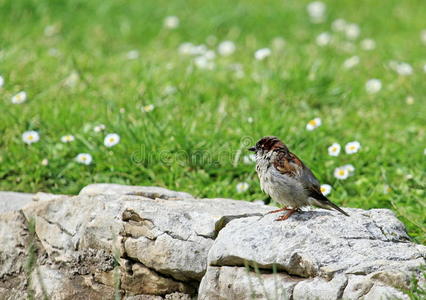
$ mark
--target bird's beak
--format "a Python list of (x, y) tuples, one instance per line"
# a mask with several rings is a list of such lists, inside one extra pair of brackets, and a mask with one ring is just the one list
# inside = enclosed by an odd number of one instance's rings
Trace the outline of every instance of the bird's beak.
[(255, 147), (251, 147), (247, 149), (250, 151), (255, 152), (256, 150), (256, 148)]

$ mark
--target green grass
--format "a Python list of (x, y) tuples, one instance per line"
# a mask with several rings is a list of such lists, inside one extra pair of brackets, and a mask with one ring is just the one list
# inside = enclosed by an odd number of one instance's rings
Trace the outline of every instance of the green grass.
[[(426, 45), (422, 44), (420, 34), (424, 27), (424, 1), (327, 1), (327, 20), (321, 24), (311, 24), (306, 11), (307, 1), (90, 1), (0, 0), (0, 74), (6, 79), (0, 95), (0, 189), (30, 192), (76, 193), (87, 184), (97, 182), (163, 186), (188, 192), (201, 197), (228, 197), (250, 200), (267, 198), (261, 192), (253, 165), (242, 164), (242, 156), (247, 155), (246, 147), (264, 135), (276, 135), (283, 139), (293, 151), (307, 163), (322, 182), (334, 186), (330, 198), (339, 205), (363, 208), (390, 208), (399, 216), (417, 242), (426, 242), (425, 175), (425, 81)], [(192, 57), (179, 55), (178, 48), (184, 42), (205, 44), (215, 36), (217, 41), (230, 40), (235, 42), (237, 51), (229, 57), (216, 57), (214, 70), (201, 70), (192, 65)], [(338, 17), (361, 25), (361, 36), (353, 42), (355, 50), (346, 52), (341, 47), (347, 40), (342, 33), (333, 33), (334, 43), (325, 47), (316, 46), (316, 35), (330, 30), (330, 23)], [(354, 139), (362, 143), (361, 151), (352, 155), (328, 156), (327, 147), (337, 140), (342, 146)], [(279, 35), (286, 40), (284, 50), (272, 49), (272, 55), (264, 61), (256, 61), (252, 55), (259, 48), (272, 47), (272, 40)], [(333, 175), (334, 168), (349, 163), (356, 167), (355, 175), (344, 181), (337, 181)], [(411, 76), (400, 76), (387, 65), (392, 59), (412, 64), (414, 71)], [(372, 95), (365, 93), (365, 82), (372, 78), (379, 78), (383, 85), (382, 91)], [(26, 130), (38, 130), (41, 140), (29, 146), (22, 142), (21, 135)], [(103, 145), (104, 134), (112, 132), (121, 135), (121, 142), (111, 149)], [(169, 15), (178, 15), (181, 26), (173, 30), (163, 28), (163, 18)], [(90, 153), (95, 161), (89, 166), (78, 164), (73, 159), (80, 152)], [(20, 90), (27, 91), (28, 101), (19, 105), (11, 104), (10, 97)], [(361, 58), (360, 64), (349, 71), (342, 67), (343, 61), (355, 54)], [(373, 38), (378, 46), (370, 52), (360, 49), (360, 39)], [(315, 117), (321, 117), (323, 125), (313, 131), (305, 130), (306, 122)], [(230, 64), (241, 63), (245, 76), (237, 79)], [(247, 181), (251, 186), (246, 193), (237, 193), (235, 185)], [(60, 136), (73, 133), (77, 140), (69, 144), (61, 143)], [(68, 86), (65, 81), (75, 71), (80, 79), (74, 86)], [(126, 59), (126, 52), (135, 49), (140, 52), (139, 59)], [(95, 133), (92, 127), (101, 123), (106, 125), (106, 132)], [(152, 112), (142, 113), (140, 107), (149, 104), (156, 105)], [(54, 25), (55, 35), (45, 36), (45, 27)], [(164, 91), (169, 85), (177, 88), (175, 93), (167, 96)], [(407, 95), (415, 98), (412, 105), (405, 104)], [(383, 193), (384, 184), (391, 187), (391, 193)], [(50, 56), (51, 48), (58, 49), (58, 56)], [(45, 157), (50, 161), (46, 167), (40, 164)], [(217, 43), (207, 47), (216, 50)]]

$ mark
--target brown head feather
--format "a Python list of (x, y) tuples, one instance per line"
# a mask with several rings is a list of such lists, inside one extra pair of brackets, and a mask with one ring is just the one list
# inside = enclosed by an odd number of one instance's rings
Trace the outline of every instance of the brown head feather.
[(266, 136), (261, 139), (256, 143), (256, 147), (257, 149), (265, 151), (278, 150), (278, 149), (283, 151), (288, 152), (288, 149), (286, 145), (280, 140), (277, 137), (273, 136)]

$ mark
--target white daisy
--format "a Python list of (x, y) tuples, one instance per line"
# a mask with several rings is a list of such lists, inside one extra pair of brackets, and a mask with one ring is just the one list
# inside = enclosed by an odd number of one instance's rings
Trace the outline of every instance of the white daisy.
[(341, 148), (340, 144), (336, 143), (333, 143), (332, 145), (328, 147), (328, 153), (330, 156), (334, 156), (336, 157), (340, 154)]
[(189, 42), (185, 42), (180, 45), (178, 50), (180, 54), (186, 55), (190, 55), (192, 51), (192, 49), (194, 46), (193, 44)]
[(310, 3), (309, 3), (306, 8), (311, 21), (314, 23), (320, 23), (324, 21), (325, 19), (326, 6), (323, 2), (319, 1), (315, 1)]
[(344, 31), (347, 25), (347, 22), (343, 19), (337, 19), (333, 21), (331, 26), (334, 31), (336, 31), (340, 32)]
[(420, 35), (421, 39), (421, 40), (426, 46), (426, 29), (424, 30), (422, 30)]
[(142, 111), (145, 112), (150, 112), (154, 110), (155, 106), (152, 104), (148, 104), (150, 105), (146, 105), (141, 108)]
[(137, 50), (132, 50), (126, 53), (126, 58), (130, 60), (134, 60), (138, 58), (139, 58), (139, 51)]
[(361, 42), (361, 48), (364, 50), (369, 51), (375, 49), (376, 45), (375, 41), (372, 39), (363, 39)]
[(322, 123), (321, 119), (320, 118), (316, 118), (312, 120), (311, 120), (307, 123), (306, 128), (309, 131), (311, 131), (315, 129), (321, 125)]
[(104, 140), (104, 145), (107, 147), (112, 147), (119, 143), (120, 139), (120, 136), (118, 134), (114, 133), (107, 135)]
[(251, 155), (247, 155), (243, 156), (243, 160), (244, 164), (252, 164), (256, 162), (256, 155), (254, 154), (249, 154)]
[(26, 101), (27, 97), (27, 95), (25, 91), (22, 91), (16, 94), (12, 97), (11, 102), (14, 104), (20, 104)]
[(348, 154), (353, 154), (358, 152), (361, 147), (360, 143), (357, 141), (353, 141), (348, 143), (345, 145), (345, 152)]
[(61, 141), (64, 143), (69, 143), (74, 141), (75, 139), (76, 138), (72, 135), (66, 135), (61, 137)]
[(387, 184), (383, 185), (383, 194), (387, 194), (391, 192), (392, 190), (389, 185), (385, 185)]
[(347, 69), (350, 69), (359, 64), (360, 60), (361, 59), (357, 56), (353, 56), (345, 60), (343, 64), (343, 67)]
[(407, 76), (412, 74), (413, 73), (413, 69), (411, 65), (407, 63), (402, 62), (397, 64), (395, 70), (399, 75), (403, 76)]
[(65, 86), (71, 87), (71, 88), (76, 86), (79, 80), (79, 74), (77, 72), (73, 71), (69, 76), (65, 78), (64, 83)]
[(406, 102), (409, 106), (410, 105), (414, 104), (414, 98), (411, 96), (407, 96), (406, 98)]
[(194, 60), (194, 63), (198, 68), (203, 69), (211, 70), (214, 69), (215, 64), (207, 57), (203, 55), (203, 56), (196, 57)]
[(47, 160), (46, 158), (42, 160), (41, 163), (42, 166), (47, 166), (49, 163), (48, 158)]
[(231, 55), (235, 52), (236, 48), (235, 44), (231, 41), (222, 41), (218, 46), (218, 53), (223, 56), (227, 56)]
[(179, 18), (176, 16), (167, 16), (164, 20), (164, 27), (170, 29), (174, 29), (178, 27), (179, 25)]
[(37, 131), (27, 131), (22, 134), (22, 139), (24, 143), (29, 144), (35, 143), (39, 141), (40, 139), (40, 137)]
[(90, 165), (92, 161), (92, 156), (90, 154), (86, 153), (81, 153), (79, 154), (78, 154), (76, 158), (75, 157), (76, 162), (87, 165)]
[(330, 185), (326, 184), (322, 184), (320, 187), (320, 189), (321, 193), (325, 196), (329, 195), (331, 193), (332, 187)]
[(248, 190), (250, 185), (246, 182), (241, 182), (236, 185), (236, 189), (238, 193), (242, 193)]
[(4, 79), (0, 74), (0, 89), (4, 84)]
[(96, 132), (100, 132), (106, 129), (106, 126), (104, 124), (100, 124), (96, 126), (95, 125), (94, 130)]
[(365, 88), (367, 92), (367, 93), (372, 94), (379, 92), (381, 90), (382, 86), (381, 80), (377, 79), (371, 79), (366, 82)]
[(349, 172), (346, 168), (340, 167), (336, 168), (335, 167), (334, 174), (335, 178), (339, 179), (340, 180), (344, 180), (348, 178), (349, 176)]
[(195, 45), (191, 43), (187, 42), (180, 45), (178, 50), (180, 54), (187, 55), (201, 55), (205, 54), (208, 50), (208, 48), (204, 45)]
[(253, 123), (254, 121), (254, 119), (252, 117), (248, 117), (247, 120), (248, 123)]
[(347, 38), (353, 40), (355, 40), (360, 34), (360, 29), (359, 25), (358, 25), (354, 23), (350, 24), (347, 24), (345, 28), (345, 33)]
[(332, 37), (330, 33), (327, 32), (323, 32), (317, 36), (316, 41), (317, 45), (322, 47), (328, 45), (331, 41)]
[(258, 49), (254, 54), (255, 59), (258, 60), (263, 60), (271, 55), (271, 50), (268, 48), (260, 48), (262, 49)]
[(343, 168), (347, 170), (349, 174), (349, 176), (352, 176), (353, 175), (355, 171), (355, 167), (351, 164), (347, 164), (341, 167), (342, 168)]

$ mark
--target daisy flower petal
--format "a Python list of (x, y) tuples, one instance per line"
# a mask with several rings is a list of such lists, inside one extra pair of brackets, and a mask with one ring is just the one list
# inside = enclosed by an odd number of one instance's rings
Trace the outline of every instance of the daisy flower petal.
[(76, 138), (72, 135), (66, 135), (61, 137), (61, 141), (64, 143), (69, 143), (74, 141), (75, 139)]
[(374, 94), (380, 91), (382, 87), (382, 85), (381, 80), (377, 79), (371, 79), (366, 82), (365, 88), (368, 94)]
[(234, 43), (231, 41), (222, 41), (218, 46), (218, 53), (223, 56), (228, 56), (233, 54), (234, 53), (236, 48)]
[(257, 50), (254, 55), (255, 59), (260, 61), (265, 59), (266, 58), (271, 55), (271, 50), (268, 48), (264, 48)]
[(148, 104), (150, 105), (146, 105), (141, 108), (143, 112), (152, 112), (154, 109), (156, 107), (152, 104)]
[(343, 166), (340, 168), (346, 169), (348, 172), (348, 176), (352, 176), (353, 175), (355, 171), (355, 167), (351, 164), (347, 164)]
[(326, 184), (322, 184), (320, 187), (320, 190), (323, 195), (326, 196), (331, 193), (332, 187), (330, 185)]
[(170, 29), (174, 29), (178, 27), (179, 25), (179, 18), (176, 16), (167, 16), (164, 20), (164, 27)]
[(27, 95), (25, 91), (22, 91), (16, 94), (12, 97), (11, 102), (14, 104), (20, 104), (26, 101), (27, 97)]
[(322, 47), (327, 45), (331, 42), (332, 38), (331, 34), (327, 32), (323, 32), (317, 36), (316, 41), (317, 45)]
[(353, 154), (358, 152), (361, 147), (361, 144), (357, 141), (352, 141), (354, 142), (350, 142), (345, 145), (345, 152), (348, 154)]
[(337, 19), (333, 21), (331, 27), (332, 25), (332, 29), (335, 31), (341, 32), (344, 31), (347, 25), (347, 22), (343, 19)]
[(96, 126), (95, 125), (94, 130), (95, 132), (99, 132), (105, 130), (106, 128), (107, 127), (103, 124), (100, 124)]
[(339, 179), (340, 180), (344, 180), (348, 178), (349, 176), (349, 172), (346, 168), (342, 167), (337, 167), (339, 168), (335, 168), (334, 173), (335, 178)]
[(364, 50), (369, 51), (375, 49), (376, 45), (375, 41), (372, 39), (365, 39), (361, 41), (361, 48)]
[(93, 160), (91, 155), (87, 153), (81, 153), (79, 154), (78, 154), (76, 158), (75, 157), (76, 162), (81, 163), (79, 164), (90, 165), (92, 163), (92, 159)]
[(311, 131), (319, 127), (322, 123), (321, 119), (317, 117), (317, 118), (314, 119), (309, 121), (306, 126), (306, 129), (309, 131)]
[(310, 3), (309, 3), (306, 8), (307, 11), (310, 18), (311, 22), (316, 23), (320, 23), (324, 21), (325, 20), (326, 6), (323, 2), (319, 1), (315, 1)]
[(118, 134), (114, 133), (107, 135), (104, 140), (104, 145), (107, 147), (112, 147), (118, 144), (120, 140), (120, 136)]
[(37, 131), (27, 131), (22, 134), (22, 139), (24, 143), (29, 144), (35, 143), (39, 141), (40, 137)]
[(340, 154), (341, 148), (340, 144), (336, 143), (333, 143), (332, 145), (328, 147), (328, 153), (330, 156), (334, 156), (336, 157)]
[(345, 28), (345, 33), (347, 38), (353, 40), (355, 40), (360, 34), (360, 29), (359, 25), (355, 24), (347, 24), (347, 26)]
[(250, 185), (246, 182), (241, 182), (236, 185), (237, 194), (238, 193), (243, 193), (248, 190)]
[(344, 61), (343, 66), (346, 69), (350, 69), (354, 67), (359, 64), (360, 60), (359, 56), (354, 56), (349, 58)]

